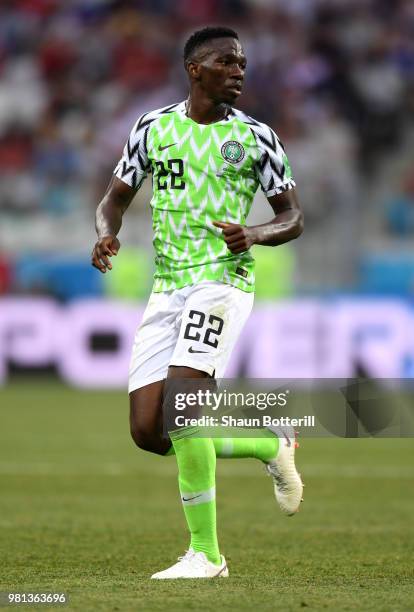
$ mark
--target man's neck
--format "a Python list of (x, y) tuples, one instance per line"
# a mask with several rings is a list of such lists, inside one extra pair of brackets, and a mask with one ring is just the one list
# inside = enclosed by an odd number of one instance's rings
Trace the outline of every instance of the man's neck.
[(191, 92), (186, 103), (186, 110), (187, 116), (191, 118), (194, 121), (201, 124), (208, 124), (220, 121), (226, 117), (229, 111), (229, 108), (227, 104), (223, 103), (216, 104), (211, 100), (207, 98), (197, 96), (197, 97), (191, 95)]

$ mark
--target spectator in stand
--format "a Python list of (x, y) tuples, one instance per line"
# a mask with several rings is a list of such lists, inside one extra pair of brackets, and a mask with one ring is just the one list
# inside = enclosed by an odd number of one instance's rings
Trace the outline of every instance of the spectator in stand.
[(12, 271), (9, 263), (5, 256), (0, 253), (0, 295), (4, 295), (9, 291), (11, 287), (12, 275)]
[(414, 234), (414, 168), (410, 168), (403, 178), (399, 192), (394, 195), (386, 205), (386, 222), (388, 231), (395, 237), (402, 238), (411, 238)]

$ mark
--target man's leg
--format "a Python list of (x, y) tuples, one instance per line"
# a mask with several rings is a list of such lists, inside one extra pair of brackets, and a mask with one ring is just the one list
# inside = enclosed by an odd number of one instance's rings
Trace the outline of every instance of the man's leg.
[(228, 577), (228, 569), (224, 558), (220, 555), (217, 538), (216, 517), (215, 477), (216, 456), (213, 441), (209, 438), (197, 436), (197, 428), (184, 426), (177, 428), (170, 416), (174, 414), (175, 393), (187, 389), (191, 378), (191, 391), (204, 387), (200, 379), (207, 379), (208, 374), (198, 370), (184, 366), (170, 366), (164, 391), (163, 410), (167, 424), (173, 423), (168, 429), (176, 457), (179, 474), (179, 489), (185, 515), (191, 538), (188, 552), (177, 563), (165, 570), (152, 575), (153, 579)]
[(139, 448), (157, 454), (164, 455), (173, 450), (170, 438), (163, 437), (163, 424), (162, 403), (163, 399), (164, 379), (134, 390), (129, 394), (130, 400), (130, 429), (132, 438)]
[[(226, 284), (207, 282), (192, 287), (186, 299), (179, 335), (170, 366), (184, 366), (208, 373), (212, 377), (222, 377), (232, 350), (249, 315), (253, 304), (253, 295)], [(213, 444), (218, 457), (254, 457), (264, 462), (269, 473), (273, 476), (275, 495), (281, 509), (287, 514), (292, 514), (297, 511), (302, 495), (302, 483), (294, 465), (295, 440), (294, 431), (284, 432), (266, 430), (261, 432), (254, 438), (245, 438), (245, 431), (232, 429), (232, 433), (224, 438), (213, 438)]]
[[(204, 309), (207, 327), (208, 315), (205, 309), (206, 305), (213, 313), (216, 303), (222, 302), (228, 315), (226, 324), (220, 334), (211, 330), (209, 337), (222, 339), (227, 336), (225, 353), (229, 353), (251, 308), (253, 297), (231, 287), (217, 283), (215, 288), (210, 283), (208, 287), (196, 292), (201, 294), (201, 303), (197, 301), (194, 307), (198, 314), (194, 319), (188, 318), (192, 307), (188, 305), (183, 316), (183, 301), (179, 295), (152, 294), (142, 322), (136, 336), (131, 363), (130, 378), (130, 422), (131, 434), (137, 446), (147, 451), (162, 455), (176, 454), (171, 441), (163, 432), (163, 416), (162, 411), (164, 382), (168, 372), (168, 366), (179, 336), (176, 324), (177, 317), (184, 316), (184, 329), (189, 323), (197, 323), (197, 318)], [(252, 457), (265, 461), (276, 456), (278, 448), (278, 438), (268, 432), (256, 439), (245, 438), (242, 432), (233, 429), (227, 438), (212, 438), (217, 457)], [(159, 374), (159, 381), (142, 386), (141, 381), (154, 379), (154, 374)], [(190, 368), (195, 371), (204, 372), (203, 363), (199, 367), (191, 364)], [(195, 342), (188, 340), (183, 355), (189, 357), (187, 349)], [(224, 370), (224, 364), (214, 362), (213, 369)], [(246, 302), (244, 314), (240, 315), (240, 304)], [(230, 295), (223, 300), (220, 295), (222, 291)], [(201, 345), (201, 350), (211, 350), (211, 346)], [(176, 371), (173, 366), (169, 372)], [(180, 336), (184, 335), (181, 329)]]
[[(162, 408), (164, 381), (159, 381), (130, 392), (130, 422), (131, 436), (139, 448), (160, 455), (175, 455), (175, 450), (171, 439), (163, 436), (163, 412)], [(241, 437), (237, 437), (237, 428), (230, 428), (227, 437), (212, 438), (216, 457), (221, 458), (255, 458), (267, 462), (276, 457), (279, 444), (278, 437), (270, 432), (263, 432), (262, 437), (252, 438), (246, 438), (243, 430), (239, 431)]]
[(138, 447), (154, 453), (164, 455), (171, 446), (170, 440), (162, 436), (162, 402), (164, 383), (168, 373), (168, 367), (175, 348), (178, 337), (177, 319), (181, 316), (184, 300), (179, 291), (171, 291), (162, 293), (152, 293), (149, 300), (141, 322), (136, 332), (132, 352), (129, 372), (130, 428), (132, 437)]
[[(184, 511), (191, 536), (190, 548), (196, 552), (203, 552), (211, 563), (219, 565), (221, 561), (218, 545), (216, 526), (215, 475), (216, 457), (214, 445), (210, 438), (198, 437), (194, 427), (183, 427), (170, 432), (170, 436), (176, 457), (179, 473), (179, 488)], [(167, 384), (173, 378), (180, 387), (179, 379), (204, 379), (209, 376), (204, 372), (187, 367), (169, 367), (168, 378), (164, 399), (166, 411), (173, 410), (174, 392), (170, 393), (171, 387)], [(191, 386), (193, 390), (197, 388), (198, 382)]]
[[(279, 443), (279, 437), (270, 431), (263, 431), (262, 437), (252, 438), (241, 437), (247, 434), (244, 430), (240, 430), (232, 427), (233, 431), (228, 431), (228, 437), (211, 438), (214, 446), (215, 452), (217, 458), (254, 458), (266, 463), (276, 457), (278, 453)], [(170, 455), (175, 454), (174, 448), (171, 442), (171, 447), (164, 453), (159, 454)], [(239, 433), (240, 437), (234, 437)]]

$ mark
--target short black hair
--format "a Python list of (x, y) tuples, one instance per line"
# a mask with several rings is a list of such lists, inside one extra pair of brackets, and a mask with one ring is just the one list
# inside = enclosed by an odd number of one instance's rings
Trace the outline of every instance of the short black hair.
[(194, 50), (196, 48), (205, 42), (213, 39), (226, 37), (238, 39), (238, 34), (231, 28), (216, 26), (218, 27), (206, 27), (193, 33), (186, 42), (184, 48), (184, 61), (187, 61)]

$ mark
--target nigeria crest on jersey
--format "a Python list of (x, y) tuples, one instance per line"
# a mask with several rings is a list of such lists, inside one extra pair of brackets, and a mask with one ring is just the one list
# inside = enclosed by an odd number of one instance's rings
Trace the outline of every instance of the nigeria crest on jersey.
[(242, 161), (245, 155), (245, 151), (243, 147), (239, 142), (235, 141), (227, 141), (222, 145), (221, 149), (221, 153), (224, 159), (228, 162), (236, 164)]

